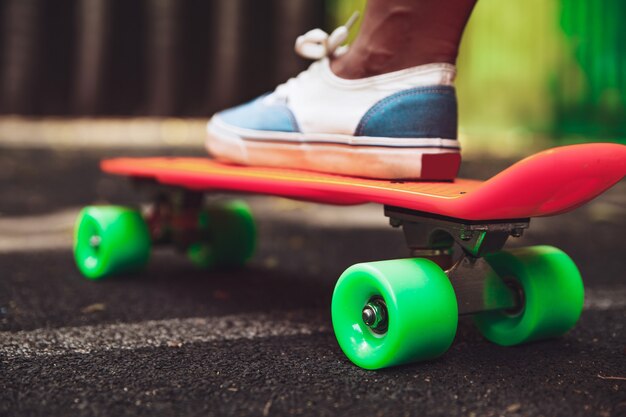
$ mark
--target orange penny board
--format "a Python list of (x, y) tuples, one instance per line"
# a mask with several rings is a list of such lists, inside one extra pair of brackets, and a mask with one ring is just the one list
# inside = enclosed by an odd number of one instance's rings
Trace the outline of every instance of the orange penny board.
[(111, 174), (155, 180), (161, 184), (203, 191), (231, 191), (280, 196), (328, 204), (351, 205), (369, 203), (376, 203), (467, 220), (484, 220), (515, 219), (553, 215), (571, 210), (599, 195), (626, 175), (626, 146), (615, 144), (585, 144), (561, 147), (541, 152), (517, 163), (486, 181), (459, 179), (451, 182), (387, 181), (350, 177), (296, 170), (240, 166), (222, 163), (206, 158), (121, 158), (105, 160), (101, 163), (102, 170)]

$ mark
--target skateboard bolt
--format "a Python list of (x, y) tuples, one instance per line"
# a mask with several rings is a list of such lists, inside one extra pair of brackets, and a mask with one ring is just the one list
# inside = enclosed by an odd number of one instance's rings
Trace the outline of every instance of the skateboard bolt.
[(400, 219), (394, 218), (390, 218), (389, 221), (391, 226), (395, 228), (397, 228), (401, 226), (402, 225), (402, 221)]
[(467, 241), (473, 238), (473, 232), (471, 231), (465, 230), (461, 230), (459, 234), (460, 239), (464, 241)]
[(384, 333), (387, 329), (388, 321), (386, 305), (381, 298), (373, 298), (365, 305), (362, 311), (362, 321), (373, 331), (380, 334)]

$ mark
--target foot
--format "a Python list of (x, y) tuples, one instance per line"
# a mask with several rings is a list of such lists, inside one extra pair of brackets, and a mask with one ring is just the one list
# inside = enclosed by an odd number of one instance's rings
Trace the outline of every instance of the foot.
[(457, 140), (457, 106), (454, 86), (455, 66), (445, 63), (429, 64), (366, 78), (349, 80), (337, 77), (331, 70), (328, 56), (313, 63), (307, 70), (268, 93), (243, 105), (217, 113), (208, 123), (207, 148), (214, 157), (220, 160), (248, 165), (303, 169), (344, 175), (386, 179), (409, 179), (450, 180), (456, 176), (461, 161), (459, 144)]

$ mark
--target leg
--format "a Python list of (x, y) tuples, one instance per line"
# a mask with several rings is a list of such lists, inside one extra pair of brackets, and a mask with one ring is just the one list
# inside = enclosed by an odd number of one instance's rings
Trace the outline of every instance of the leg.
[(359, 35), (346, 54), (333, 60), (331, 67), (334, 73), (342, 78), (355, 79), (381, 74), (425, 64), (437, 62), (455, 63), (462, 34), (476, 0), (369, 0)]

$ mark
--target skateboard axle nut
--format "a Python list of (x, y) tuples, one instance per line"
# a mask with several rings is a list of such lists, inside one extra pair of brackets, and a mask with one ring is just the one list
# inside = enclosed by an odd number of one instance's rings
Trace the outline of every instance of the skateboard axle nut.
[(96, 235), (94, 235), (90, 237), (89, 241), (89, 245), (94, 249), (99, 247), (101, 243), (102, 240), (100, 236)]
[(378, 296), (369, 300), (362, 310), (362, 320), (370, 329), (376, 333), (382, 334), (386, 332), (388, 325), (388, 318), (387, 309), (384, 300)]

